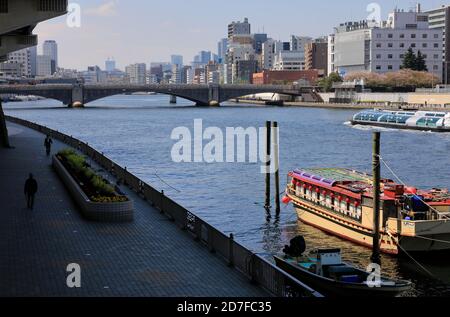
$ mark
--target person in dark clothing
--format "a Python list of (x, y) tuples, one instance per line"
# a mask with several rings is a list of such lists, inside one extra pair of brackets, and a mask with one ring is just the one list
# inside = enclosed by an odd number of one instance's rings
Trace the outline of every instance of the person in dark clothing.
[(24, 194), (26, 195), (27, 201), (27, 208), (32, 209), (33, 209), (34, 205), (34, 197), (38, 190), (38, 185), (32, 174), (30, 174), (28, 179), (26, 180), (24, 188)]
[(46, 149), (46, 152), (47, 156), (50, 156), (51, 151), (51, 147), (53, 143), (53, 141), (48, 134), (44, 142), (44, 145)]

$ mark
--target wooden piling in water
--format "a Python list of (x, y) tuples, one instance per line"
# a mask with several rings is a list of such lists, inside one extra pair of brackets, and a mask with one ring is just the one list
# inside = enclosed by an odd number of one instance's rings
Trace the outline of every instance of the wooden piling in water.
[(380, 161), (380, 132), (374, 132), (373, 137), (373, 211), (374, 215), (373, 220), (373, 251), (371, 259), (373, 263), (381, 265), (380, 250), (380, 187), (380, 176), (381, 172)]
[(278, 122), (274, 122), (272, 126), (273, 128), (273, 133), (274, 157), (275, 179), (275, 198), (276, 214), (277, 216), (281, 213), (280, 191), (279, 167), (279, 137)]
[(271, 154), (271, 122), (267, 120), (266, 125), (266, 166), (265, 181), (266, 185), (265, 204), (265, 208), (268, 209), (271, 207), (270, 204), (270, 176)]

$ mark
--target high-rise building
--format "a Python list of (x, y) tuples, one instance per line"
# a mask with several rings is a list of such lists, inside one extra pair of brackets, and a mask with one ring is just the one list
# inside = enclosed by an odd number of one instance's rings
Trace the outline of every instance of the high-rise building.
[(217, 54), (219, 59), (218, 62), (220, 63), (224, 63), (226, 59), (226, 55), (228, 47), (228, 39), (226, 38), (224, 38), (220, 40), (218, 44), (218, 52)]
[(336, 28), (334, 34), (329, 36), (329, 69), (328, 73), (337, 72), (343, 75), (351, 72), (360, 71), (383, 73), (400, 70), (406, 52), (410, 48), (416, 53), (421, 52), (425, 59), (428, 70), (442, 80), (443, 40), (442, 29), (429, 29), (428, 15), (417, 10), (408, 12), (396, 10), (388, 15), (388, 21), (382, 22), (380, 26), (371, 25), (368, 21), (345, 23)]
[(146, 84), (147, 80), (146, 79), (146, 64), (144, 63), (135, 63), (137, 64), (133, 64), (126, 67), (126, 71), (125, 71), (129, 78), (130, 82), (130, 84)]
[(174, 63), (173, 65), (172, 63), (172, 76), (170, 80), (170, 83), (175, 84), (181, 84), (182, 82), (182, 66), (181, 66), (178, 64)]
[(268, 38), (267, 34), (263, 33), (259, 33), (257, 34), (253, 34), (253, 46), (256, 54), (262, 54), (262, 46), (268, 39)]
[(450, 84), (450, 36), (448, 36), (450, 33), (450, 5), (444, 5), (440, 8), (431, 10), (424, 12), (428, 15), (429, 25), (429, 29), (440, 30), (443, 35), (443, 41), (442, 45), (443, 49), (443, 82), (446, 84)]
[(52, 66), (54, 65), (54, 62), (50, 56), (46, 55), (38, 55), (37, 58), (37, 77), (47, 77), (52, 75), (53, 74), (53, 70)]
[(116, 70), (116, 63), (114, 59), (107, 58), (109, 59), (105, 61), (105, 70), (108, 72), (112, 72)]
[(276, 41), (272, 39), (268, 39), (262, 46), (261, 61), (261, 68), (265, 70), (269, 70), (273, 69), (275, 61), (275, 57), (279, 52), (283, 50), (283, 46), (281, 41)]
[(81, 73), (81, 78), (83, 79), (86, 84), (94, 84), (103, 83), (107, 82), (108, 77), (108, 73), (106, 71), (102, 71), (99, 66), (89, 66), (87, 70)]
[(30, 78), (36, 76), (36, 47), (30, 47), (32, 48), (27, 48), (8, 54), (8, 62), (20, 64), (20, 76), (23, 77)]
[(162, 81), (163, 77), (163, 65), (159, 63), (151, 63), (150, 68), (150, 78), (152, 78), (152, 80), (156, 80), (156, 83), (160, 83)]
[(248, 23), (248, 18), (244, 18), (244, 22), (237, 21), (239, 22), (234, 22), (234, 21), (228, 25), (228, 38), (230, 42), (234, 36), (239, 35), (250, 35), (251, 33), (251, 26), (249, 22)]
[(173, 65), (177, 65), (180, 69), (183, 65), (183, 56), (179, 55), (171, 55), (171, 64)]
[(48, 40), (43, 43), (43, 55), (48, 56), (51, 58), (52, 68), (52, 74), (56, 72), (56, 70), (59, 66), (58, 61), (58, 46), (55, 40)]
[(245, 45), (237, 44), (233, 42), (229, 44), (227, 56), (226, 71), (226, 76), (224, 80), (226, 84), (230, 84), (235, 83), (238, 79), (238, 75), (237, 62), (243, 60), (249, 60), (254, 59), (255, 52), (253, 46), (249, 44)]
[(201, 68), (207, 65), (212, 59), (212, 53), (209, 51), (200, 51), (194, 58), (193, 62), (191, 64), (192, 68), (197, 69), (197, 68)]
[(313, 42), (306, 44), (305, 51), (305, 70), (317, 69), (317, 70), (321, 71), (323, 75), (327, 75), (328, 67), (328, 38), (321, 38), (317, 39)]
[(33, 77), (33, 78), (37, 76), (37, 46), (34, 46), (29, 48), (30, 54), (31, 73), (31, 77)]
[(300, 36), (291, 35), (291, 38), (289, 44), (289, 49), (292, 51), (300, 51), (304, 52), (304, 50), (305, 46), (313, 41), (312, 37)]

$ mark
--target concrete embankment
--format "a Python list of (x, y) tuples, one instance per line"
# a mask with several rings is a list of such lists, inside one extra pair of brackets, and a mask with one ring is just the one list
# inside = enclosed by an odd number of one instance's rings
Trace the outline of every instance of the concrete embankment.
[(368, 109), (377, 108), (375, 109), (392, 110), (411, 110), (434, 111), (450, 111), (450, 105), (434, 105), (414, 104), (396, 105), (398, 104), (391, 105), (384, 103), (357, 103), (353, 104), (349, 103), (325, 103), (303, 102), (288, 102), (255, 100), (245, 99), (240, 99), (238, 100), (232, 100), (232, 102), (243, 104), (269, 105), (270, 106), (276, 105), (288, 107), (300, 107), (321, 108), (344, 109), (351, 109), (355, 110)]

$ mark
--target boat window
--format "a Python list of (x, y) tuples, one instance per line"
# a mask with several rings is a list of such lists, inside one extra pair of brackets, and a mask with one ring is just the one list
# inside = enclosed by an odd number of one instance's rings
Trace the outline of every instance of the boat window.
[(387, 219), (388, 218), (395, 218), (398, 216), (397, 213), (397, 209), (394, 201), (384, 201), (383, 204), (383, 209), (384, 223)]

